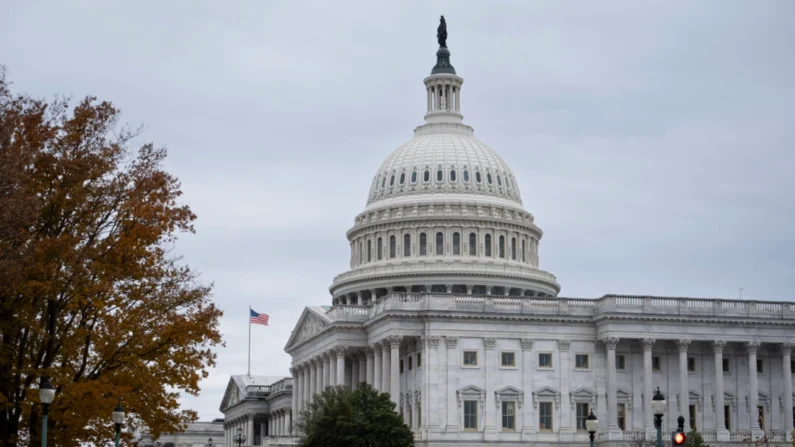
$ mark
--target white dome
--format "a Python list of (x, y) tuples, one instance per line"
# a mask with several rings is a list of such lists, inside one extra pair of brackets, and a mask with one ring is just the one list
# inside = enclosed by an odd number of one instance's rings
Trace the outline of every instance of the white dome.
[(452, 124), (438, 124), (430, 126), (420, 126), (415, 137), (395, 150), (382, 164), (374, 177), (368, 197), (368, 209), (407, 200), (414, 202), (432, 196), (436, 200), (479, 198), (503, 206), (522, 207), (521, 197), (514, 175), (503, 159), (488, 146), (475, 138), (468, 126)]

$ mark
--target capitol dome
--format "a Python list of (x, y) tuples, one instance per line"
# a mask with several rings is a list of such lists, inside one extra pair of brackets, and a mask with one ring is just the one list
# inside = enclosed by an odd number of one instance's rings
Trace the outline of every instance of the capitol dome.
[(450, 63), (450, 51), (443, 45), (437, 52), (437, 63), (424, 81), (427, 101), (425, 123), (415, 129), (413, 138), (393, 151), (378, 169), (372, 181), (365, 208), (355, 219), (355, 225), (347, 233), (351, 248), (350, 270), (337, 276), (330, 288), (334, 305), (371, 305), (388, 293), (438, 293), (542, 297), (554, 297), (561, 290), (554, 275), (539, 269), (538, 245), (543, 233), (534, 223), (534, 217), (524, 210), (516, 178), (504, 160), (491, 148), (475, 138), (473, 128), (463, 123), (461, 111), (461, 89), (463, 82)]

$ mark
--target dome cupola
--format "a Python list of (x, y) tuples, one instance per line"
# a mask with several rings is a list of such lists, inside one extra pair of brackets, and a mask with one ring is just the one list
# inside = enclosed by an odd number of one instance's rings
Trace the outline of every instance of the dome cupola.
[(413, 292), (526, 296), (556, 296), (560, 288), (553, 275), (538, 268), (538, 244), (542, 235), (531, 214), (524, 210), (516, 178), (504, 160), (492, 149), (475, 138), (473, 128), (463, 123), (461, 108), (461, 89), (463, 82), (450, 62), (446, 21), (442, 15), (437, 32), (438, 47), (435, 66), (424, 80), (426, 95), (426, 111), (423, 124), (415, 128), (413, 138), (399, 147), (381, 164), (372, 181), (366, 207), (355, 219), (355, 225), (347, 233), (351, 246), (350, 270), (337, 276), (330, 288), (335, 304), (372, 305), (381, 296), (391, 292)]

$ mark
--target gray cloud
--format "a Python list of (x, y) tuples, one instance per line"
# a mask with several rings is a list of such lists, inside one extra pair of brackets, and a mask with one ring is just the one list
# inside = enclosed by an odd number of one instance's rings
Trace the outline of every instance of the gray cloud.
[(466, 81), (462, 95), (465, 121), (512, 166), (522, 190), (525, 205), (546, 232), (541, 247), (541, 265), (559, 276), (563, 295), (593, 297), (609, 292), (734, 298), (742, 286), (747, 297), (788, 301), (795, 286), (795, 207), (793, 199), (795, 68), (791, 55), (795, 32), (788, 20), (795, 15), (795, 2), (779, 0), (763, 2), (716, 1), (506, 2), (247, 2), (231, 4), (192, 1), (115, 3), (99, 2), (19, 2), (4, 4), (0, 13), (0, 55), (19, 91), (45, 97), (64, 92), (78, 98), (89, 93), (116, 102), (128, 122), (147, 126), (142, 139), (169, 146), (168, 168), (184, 182), (185, 200), (198, 213), (197, 235), (186, 235), (176, 246), (187, 262), (216, 284), (215, 300), (226, 313), (221, 326), (227, 342), (199, 397), (183, 399), (205, 419), (215, 418), (229, 375), (246, 372), (247, 305), (271, 314), (272, 327), (252, 327), (252, 372), (288, 375), (289, 357), (281, 351), (304, 305), (329, 304), (328, 288), (333, 276), (347, 269), (349, 253), (345, 233), (364, 206), (372, 176), (383, 159), (421, 123), (425, 98), (421, 81), (433, 65), (438, 14), (448, 18), (453, 63)]

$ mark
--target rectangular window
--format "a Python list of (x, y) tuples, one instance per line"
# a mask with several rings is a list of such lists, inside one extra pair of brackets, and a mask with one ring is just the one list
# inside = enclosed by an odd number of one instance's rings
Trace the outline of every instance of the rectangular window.
[(590, 412), (589, 403), (576, 403), (576, 429), (579, 431), (586, 431), (587, 429), (585, 423), (588, 416)]
[(463, 365), (466, 366), (477, 366), (478, 362), (477, 361), (477, 351), (464, 351), (463, 356)]
[(515, 353), (513, 352), (502, 352), (501, 355), (501, 366), (504, 367), (514, 367), (516, 366), (515, 359)]
[(539, 429), (543, 431), (553, 431), (552, 420), (552, 414), (553, 408), (551, 402), (539, 402)]
[(688, 372), (695, 372), (696, 370), (696, 359), (693, 357), (688, 357), (687, 360), (687, 368)]
[(402, 359), (399, 362), (399, 372), (402, 374), (404, 371), (404, 363)]
[(763, 374), (764, 372), (764, 363), (762, 359), (757, 359), (756, 361), (756, 365), (757, 373), (759, 374)]
[(417, 356), (416, 365), (418, 368), (421, 367), (421, 362), (422, 356), (421, 358), (421, 353), (417, 353)]
[(477, 431), (477, 407), (478, 401), (464, 401), (464, 429), (467, 431)]
[(538, 356), (538, 368), (552, 369), (552, 354), (550, 353), (539, 353)]
[(624, 404), (617, 404), (617, 421), (618, 427), (622, 430), (626, 430), (626, 405)]
[(731, 406), (725, 404), (724, 409), (724, 420), (725, 426), (728, 431), (731, 431)]
[(616, 355), (616, 370), (622, 370), (622, 371), (626, 369), (626, 359), (625, 355)]
[(589, 369), (589, 355), (587, 354), (576, 354), (575, 357), (575, 369)]
[(730, 361), (731, 360), (723, 358), (725, 359), (722, 359), (722, 369), (723, 373), (727, 374), (731, 374)]
[(413, 360), (411, 356), (409, 356), (408, 359), (408, 370), (411, 371), (413, 367), (412, 362), (413, 364)]
[(767, 427), (767, 425), (765, 422), (765, 415), (764, 406), (759, 405), (761, 406), (758, 406), (758, 417), (759, 427)]
[(652, 370), (656, 372), (662, 371), (661, 370), (661, 358), (658, 356), (653, 356), (652, 359)]
[(515, 422), (515, 402), (511, 401), (503, 401), (502, 404), (502, 425), (503, 431), (515, 431), (516, 427)]
[(689, 405), (689, 415), (690, 425), (691, 429), (695, 431), (697, 430), (696, 417), (696, 406), (694, 405)]

